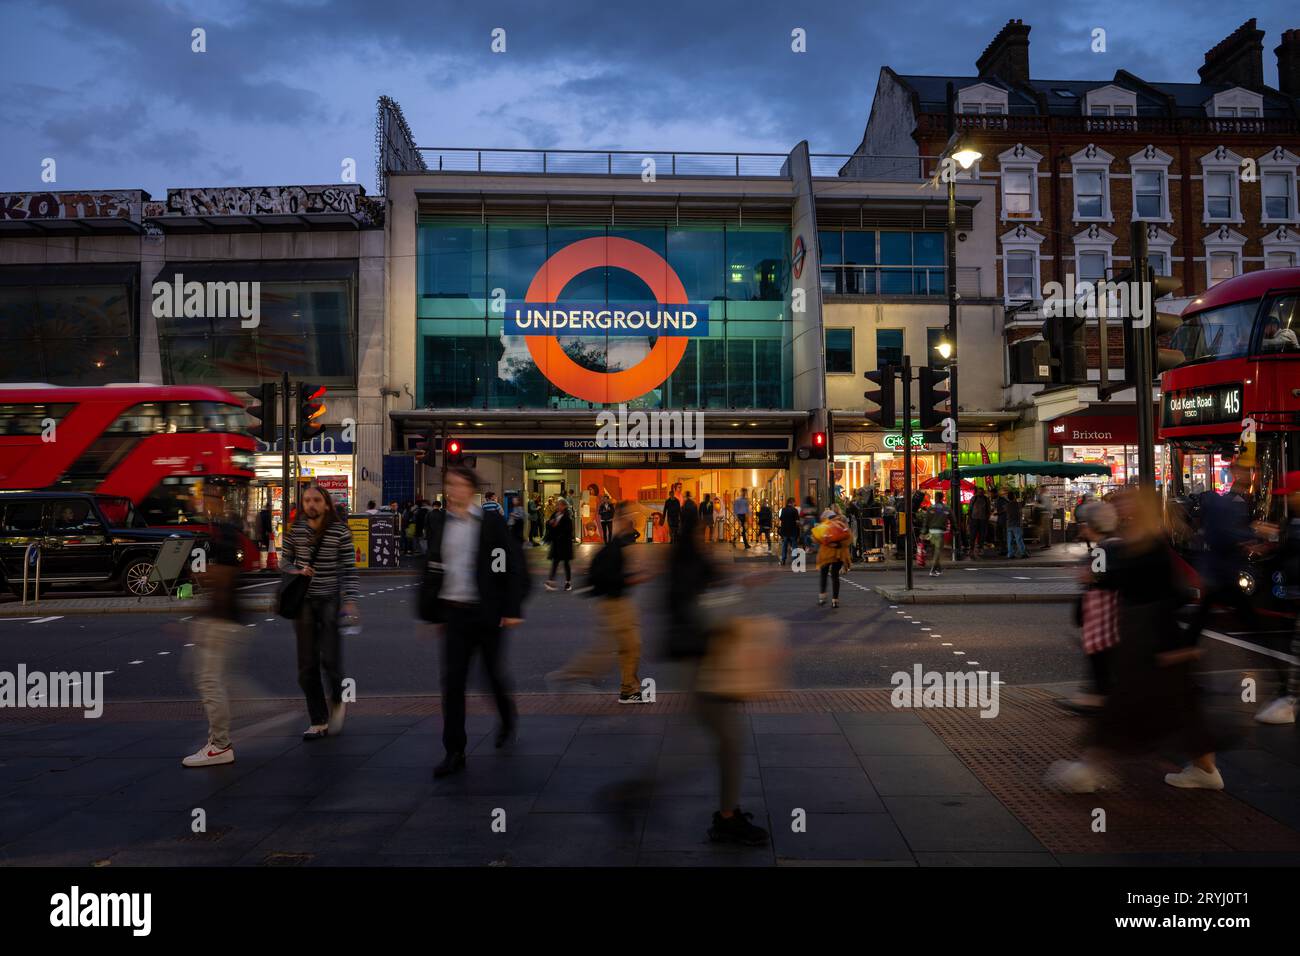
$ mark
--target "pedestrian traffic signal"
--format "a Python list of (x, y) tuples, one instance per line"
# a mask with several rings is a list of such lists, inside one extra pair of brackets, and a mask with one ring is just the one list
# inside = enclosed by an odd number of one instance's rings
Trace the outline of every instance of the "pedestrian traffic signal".
[(449, 466), (462, 465), (464, 460), (463, 446), (460, 440), (454, 438), (450, 438), (446, 440), (444, 448), (445, 452), (445, 464)]
[(252, 393), (253, 401), (244, 411), (250, 420), (248, 431), (252, 436), (274, 446), (279, 437), (277, 423), (277, 388), (274, 382), (264, 383)]
[(876, 370), (864, 372), (864, 377), (879, 387), (875, 390), (864, 392), (864, 398), (878, 406), (876, 409), (866, 409), (865, 418), (887, 429), (894, 428), (896, 420), (895, 387), (898, 371), (894, 364), (886, 363)]
[(1051, 381), (1056, 384), (1075, 384), (1087, 381), (1087, 360), (1085, 339), (1086, 319), (1080, 316), (1056, 315), (1047, 317), (1042, 326), (1043, 339), (1048, 343)]
[(948, 404), (950, 396), (949, 392), (938, 387), (949, 379), (949, 371), (923, 366), (918, 369), (920, 429), (924, 431), (938, 427), (950, 414), (947, 408), (935, 407)]
[(821, 431), (812, 433), (812, 444), (811, 442), (812, 456), (815, 459), (827, 459), (827, 437), (826, 433)]
[(301, 382), (298, 385), (299, 404), (298, 433), (298, 442), (311, 439), (322, 431), (325, 426), (321, 420), (326, 413), (327, 407), (323, 400), (327, 390), (326, 386)]

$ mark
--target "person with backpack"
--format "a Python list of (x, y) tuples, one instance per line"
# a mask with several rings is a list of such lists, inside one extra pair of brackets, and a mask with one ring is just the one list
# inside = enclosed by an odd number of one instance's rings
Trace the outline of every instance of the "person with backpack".
[(546, 540), (549, 544), (549, 555), (551, 562), (550, 574), (544, 585), (547, 590), (552, 591), (557, 590), (554, 581), (559, 564), (563, 563), (565, 574), (564, 591), (572, 591), (571, 561), (574, 553), (574, 527), (566, 499), (561, 497), (556, 500), (555, 511), (547, 523), (546, 532)]
[(608, 669), (610, 648), (615, 649), (620, 669), (619, 704), (642, 704), (652, 702), (642, 695), (638, 670), (641, 654), (641, 640), (637, 609), (630, 593), (632, 587), (649, 579), (632, 565), (629, 546), (635, 543), (640, 534), (634, 529), (636, 513), (631, 502), (622, 501), (615, 507), (612, 538), (593, 558), (588, 573), (588, 594), (597, 600), (599, 631), (596, 643), (558, 671), (547, 675), (547, 680), (591, 682)]
[(359, 592), (353, 537), (348, 525), (338, 519), (330, 494), (313, 483), (302, 492), (301, 503), (303, 517), (286, 533), (282, 568), (285, 586), (294, 575), (304, 575), (310, 582), (295, 621), (299, 683), (305, 695), (311, 724), (302, 738), (312, 741), (342, 731), (345, 707), (342, 698), (343, 675), (340, 618), (356, 619)]
[(522, 607), (531, 585), (520, 544), (509, 532), (501, 515), (473, 505), (473, 497), (479, 482), (476, 472), (463, 466), (451, 466), (445, 474), (446, 508), (430, 516), (427, 572), (420, 593), (420, 617), (440, 625), (442, 639), (442, 694), (444, 759), (432, 770), (436, 780), (465, 770), (467, 744), (465, 695), (469, 668), (475, 655), (481, 652), (500, 721), (494, 742), (498, 750), (511, 741), (517, 725), (517, 714), (504, 664), (506, 630), (523, 622)]
[(851, 567), (850, 542), (851, 532), (843, 516), (829, 509), (822, 514), (822, 521), (812, 530), (812, 537), (818, 543), (817, 562), (819, 577), (818, 607), (825, 605), (827, 579), (829, 574), (832, 584), (831, 607), (839, 608), (840, 577), (841, 571), (846, 573)]

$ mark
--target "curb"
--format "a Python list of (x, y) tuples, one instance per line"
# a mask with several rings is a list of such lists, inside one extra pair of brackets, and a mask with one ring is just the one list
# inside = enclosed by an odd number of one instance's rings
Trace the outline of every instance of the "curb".
[(1069, 593), (1015, 593), (1005, 594), (983, 593), (930, 593), (913, 591), (895, 590), (872, 586), (872, 590), (885, 599), (896, 604), (1053, 604), (1072, 603), (1077, 600), (1079, 592)]
[[(165, 604), (148, 603), (120, 606), (104, 606), (94, 603), (96, 599), (85, 599), (85, 604), (67, 601), (40, 605), (5, 604), (0, 606), (0, 618), (19, 618), (82, 614), (137, 614), (185, 612), (196, 613), (206, 606), (206, 602), (197, 599), (169, 602)], [(241, 608), (246, 611), (273, 611), (274, 603), (269, 597), (265, 599), (258, 598), (241, 604)]]

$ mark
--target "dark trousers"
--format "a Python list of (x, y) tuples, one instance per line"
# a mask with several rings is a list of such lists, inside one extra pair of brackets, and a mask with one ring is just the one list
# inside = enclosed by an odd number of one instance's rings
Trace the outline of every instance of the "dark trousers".
[(990, 530), (988, 518), (971, 518), (971, 530), (973, 549), (976, 555), (981, 554), (989, 539)]
[(612, 531), (613, 521), (611, 520), (602, 520), (601, 523), (602, 539), (604, 543), (611, 543), (613, 536)]
[(761, 540), (766, 540), (766, 543), (770, 551), (772, 543), (770, 526), (759, 526), (756, 538), (756, 543)]
[(668, 522), (669, 542), (671, 543), (675, 543), (677, 539), (680, 525), (678, 523)]
[(819, 570), (820, 585), (819, 590), (820, 594), (825, 594), (828, 573), (832, 582), (832, 597), (838, 599), (840, 588), (840, 572), (842, 563), (837, 560), (821, 566)]
[(1248, 630), (1257, 630), (1262, 624), (1250, 598), (1237, 586), (1235, 574), (1230, 576), (1225, 573), (1221, 584), (1210, 578), (1203, 580), (1202, 598), (1190, 621), (1186, 637), (1190, 643), (1198, 639), (1211, 614), (1213, 606), (1217, 604), (1233, 608), (1240, 616), (1240, 624)]
[(747, 515), (736, 515), (735, 518), (739, 535), (744, 547), (749, 549), (749, 544), (747, 538)]
[(550, 574), (547, 580), (554, 580), (559, 565), (562, 563), (564, 567), (565, 577), (566, 584), (571, 581), (571, 567), (569, 559), (553, 559)]
[(466, 750), (467, 738), (465, 726), (466, 706), (465, 698), (469, 669), (476, 653), (481, 653), (486, 675), (495, 700), (502, 727), (508, 731), (513, 728), (516, 721), (516, 712), (505, 670), (504, 654), (505, 646), (503, 630), (498, 623), (484, 624), (480, 607), (444, 604), (445, 614), (442, 665), (443, 744), (447, 753), (462, 753)]
[[(309, 595), (304, 602), (302, 610), (295, 622), (299, 684), (305, 695), (310, 720), (313, 725), (325, 724), (329, 719), (329, 702), (336, 703), (342, 699), (342, 685), (341, 644), (338, 624), (339, 596), (317, 597)], [(325, 698), (328, 687), (329, 701)]]

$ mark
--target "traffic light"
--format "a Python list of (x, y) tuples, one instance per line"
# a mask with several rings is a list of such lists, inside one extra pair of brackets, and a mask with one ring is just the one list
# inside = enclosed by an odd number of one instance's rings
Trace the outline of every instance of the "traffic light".
[(1155, 275), (1153, 268), (1147, 267), (1147, 278), (1150, 288), (1149, 306), (1151, 311), (1149, 324), (1144, 327), (1135, 327), (1134, 320), (1142, 317), (1130, 315), (1124, 321), (1125, 381), (1135, 384), (1141, 375), (1136, 367), (1137, 350), (1137, 335), (1149, 336), (1151, 361), (1151, 373), (1153, 380), (1158, 378), (1162, 372), (1182, 365), (1186, 359), (1180, 350), (1161, 347), (1159, 340), (1178, 329), (1183, 324), (1180, 316), (1159, 312), (1155, 300), (1180, 290), (1182, 286), (1180, 281), (1172, 277)]
[(1051, 381), (1056, 384), (1075, 384), (1087, 381), (1087, 362), (1085, 338), (1086, 320), (1079, 316), (1057, 315), (1046, 318), (1042, 327), (1043, 338), (1048, 344), (1050, 357), (1048, 363), (1051, 369)]
[(811, 440), (812, 457), (815, 459), (827, 459), (827, 436), (825, 432), (819, 431), (812, 433)]
[(865, 414), (866, 419), (875, 423), (886, 429), (893, 429), (896, 421), (895, 384), (899, 372), (894, 364), (888, 363), (876, 370), (864, 372), (864, 378), (878, 386), (876, 390), (864, 392), (864, 398), (878, 406), (875, 410), (868, 409)]
[(945, 369), (936, 369), (924, 365), (918, 369), (919, 395), (919, 415), (920, 429), (924, 431), (938, 427), (950, 413), (946, 408), (941, 409), (935, 406), (948, 404), (950, 393), (937, 387), (948, 381), (949, 371)]
[(462, 465), (464, 460), (463, 445), (459, 439), (451, 438), (447, 438), (444, 446), (445, 456), (445, 466), (449, 466)]
[(312, 438), (321, 432), (325, 427), (322, 419), (328, 409), (323, 400), (327, 390), (326, 386), (300, 382), (298, 386), (299, 405), (298, 432), (297, 440), (301, 442)]
[(277, 388), (274, 382), (262, 383), (258, 389), (250, 393), (253, 397), (253, 402), (245, 410), (246, 415), (251, 419), (248, 430), (252, 436), (273, 446), (278, 439), (277, 412)]
[(436, 434), (430, 430), (425, 432), (417, 439), (411, 442), (411, 446), (414, 452), (415, 460), (429, 467), (433, 467), (436, 463)]

